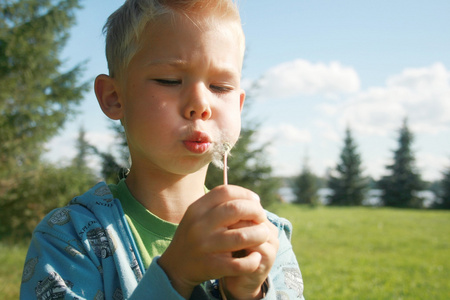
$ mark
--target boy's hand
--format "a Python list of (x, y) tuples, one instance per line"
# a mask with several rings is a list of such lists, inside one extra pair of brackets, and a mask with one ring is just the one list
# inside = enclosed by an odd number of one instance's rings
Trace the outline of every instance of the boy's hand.
[[(249, 190), (236, 186), (228, 185), (215, 188), (191, 205), (187, 210), (178, 228), (170, 245), (157, 262), (170, 278), (173, 287), (184, 297), (188, 298), (196, 285), (210, 279), (236, 276), (230, 281), (248, 285), (243, 290), (252, 289), (256, 285), (263, 282), (273, 262), (272, 252), (273, 234), (268, 225), (266, 215), (260, 204), (258, 196)], [(250, 249), (247, 256), (240, 258), (233, 258), (231, 253), (243, 249)], [(248, 226), (232, 227), (242, 221), (247, 222)], [(258, 275), (256, 281), (250, 280), (256, 273)], [(229, 291), (234, 295), (242, 291)]]
[[(229, 276), (222, 278), (220, 284), (223, 286), (221, 287), (227, 296), (227, 299), (260, 299), (263, 297), (261, 288), (268, 275), (275, 260), (279, 245), (278, 236), (278, 230), (267, 218), (264, 223), (267, 227), (269, 232), (268, 240), (264, 243), (258, 246), (252, 248), (248, 248), (241, 252), (239, 252), (239, 256), (248, 255), (255, 252), (260, 254), (261, 256), (260, 264), (257, 270), (249, 274), (245, 274), (238, 276)], [(247, 225), (242, 222), (231, 227), (233, 228), (239, 227)]]

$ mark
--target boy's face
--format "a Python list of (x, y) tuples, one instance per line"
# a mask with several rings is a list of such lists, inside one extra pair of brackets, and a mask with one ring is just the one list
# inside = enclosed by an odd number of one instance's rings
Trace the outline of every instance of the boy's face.
[(202, 25), (198, 26), (186, 17), (176, 14), (176, 16), (163, 16), (145, 29), (139, 42), (139, 49), (121, 78), (118, 93), (122, 108), (121, 118), (126, 131), (133, 164), (143, 167), (181, 175), (193, 173), (206, 166), (211, 160), (215, 145), (226, 142), (233, 144), (237, 141), (240, 131), (240, 114), (246, 94), (240, 88), (240, 82), (242, 59), (241, 49), (235, 27), (224, 21), (213, 26)]

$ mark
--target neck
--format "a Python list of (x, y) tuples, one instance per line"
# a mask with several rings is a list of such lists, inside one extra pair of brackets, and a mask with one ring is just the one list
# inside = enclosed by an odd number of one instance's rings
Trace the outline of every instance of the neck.
[(132, 195), (147, 209), (160, 218), (169, 222), (179, 224), (189, 206), (190, 205), (205, 194), (204, 189), (204, 184), (207, 168), (207, 166), (193, 174), (185, 175), (163, 174), (146, 170), (145, 172), (139, 171), (138, 168), (131, 168), (129, 175), (127, 176), (126, 183)]

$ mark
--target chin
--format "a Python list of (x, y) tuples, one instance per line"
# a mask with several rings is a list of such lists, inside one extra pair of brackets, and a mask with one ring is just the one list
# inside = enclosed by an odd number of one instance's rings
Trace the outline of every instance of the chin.
[(184, 167), (180, 168), (181, 167), (179, 164), (173, 172), (175, 174), (185, 176), (191, 175), (200, 172), (205, 172), (205, 175), (210, 161), (207, 161), (207, 162), (200, 164), (187, 165), (187, 163)]

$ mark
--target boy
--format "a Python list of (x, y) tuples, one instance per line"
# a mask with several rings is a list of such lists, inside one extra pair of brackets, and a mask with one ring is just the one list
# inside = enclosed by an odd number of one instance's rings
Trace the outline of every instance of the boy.
[(110, 75), (97, 76), (95, 90), (102, 111), (111, 119), (120, 120), (126, 132), (132, 163), (128, 177), (115, 185), (98, 184), (85, 194), (72, 200), (68, 206), (51, 212), (35, 230), (25, 264), (21, 290), (21, 298), (134, 299), (301, 299), (303, 287), (299, 268), (289, 241), (291, 226), (287, 221), (263, 210), (256, 194), (239, 186), (224, 185), (205, 193), (204, 182), (208, 165), (226, 143), (232, 145), (237, 141), (240, 130), (240, 115), (246, 95), (239, 85), (244, 51), (244, 38), (237, 9), (231, 0), (130, 0), (109, 17), (105, 30), (107, 34), (106, 51)]

